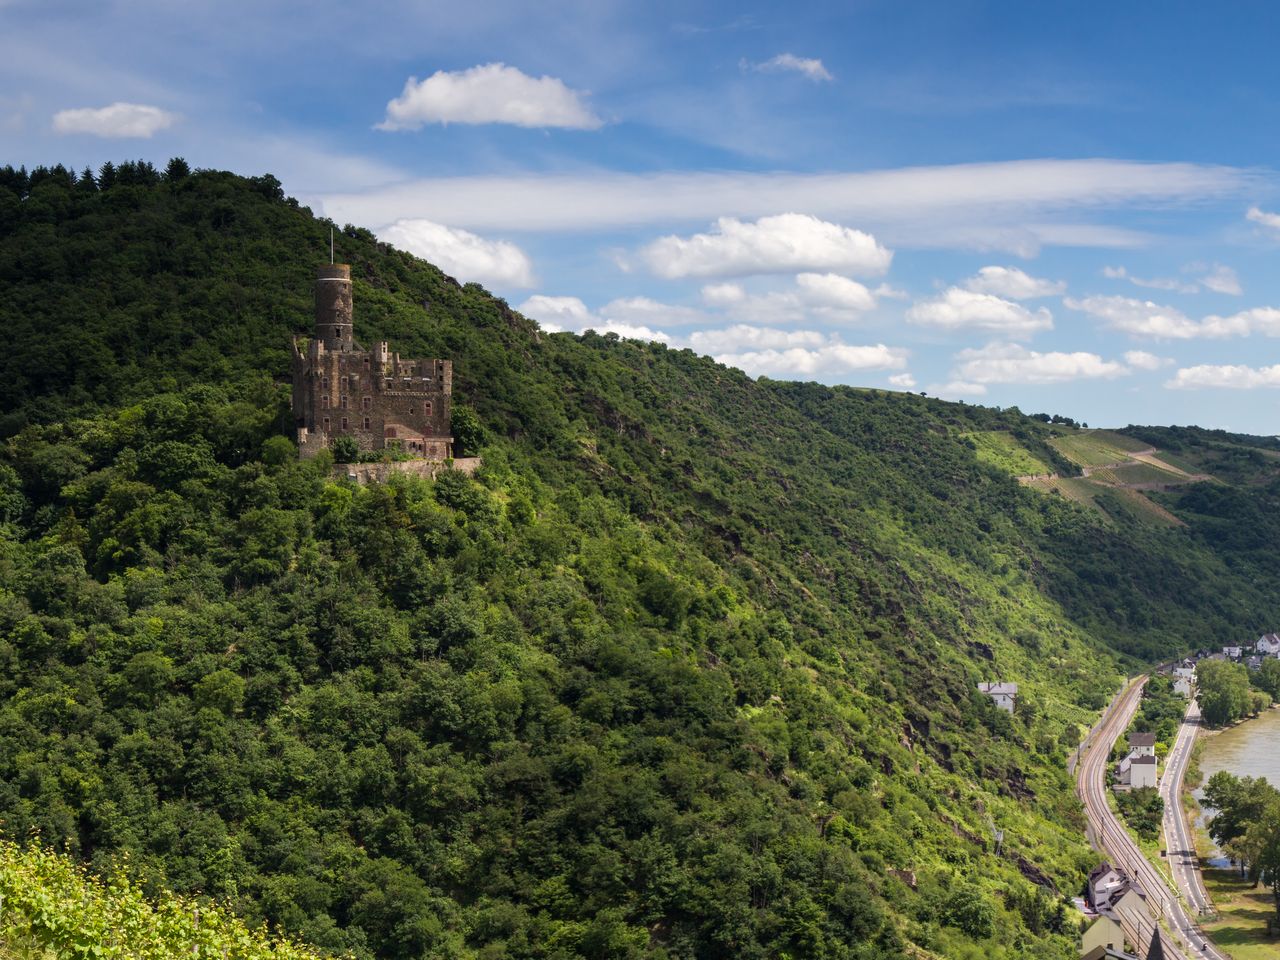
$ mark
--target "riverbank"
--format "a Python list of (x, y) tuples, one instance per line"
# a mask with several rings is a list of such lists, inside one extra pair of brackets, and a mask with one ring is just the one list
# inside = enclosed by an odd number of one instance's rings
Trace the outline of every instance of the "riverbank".
[[(1276, 784), (1280, 763), (1276, 757), (1276, 744), (1280, 743), (1280, 714), (1273, 709), (1229, 726), (1214, 730), (1200, 729), (1183, 793), (1183, 800), (1192, 831), (1205, 890), (1213, 904), (1215, 916), (1201, 919), (1202, 929), (1235, 960), (1274, 960), (1280, 952), (1280, 939), (1269, 936), (1267, 922), (1276, 917), (1274, 898), (1265, 886), (1255, 887), (1233, 867), (1223, 866), (1220, 852), (1209, 836), (1196, 789), (1213, 773), (1223, 769), (1240, 776), (1266, 776)], [(1200, 776), (1195, 783), (1189, 774), (1194, 771)]]

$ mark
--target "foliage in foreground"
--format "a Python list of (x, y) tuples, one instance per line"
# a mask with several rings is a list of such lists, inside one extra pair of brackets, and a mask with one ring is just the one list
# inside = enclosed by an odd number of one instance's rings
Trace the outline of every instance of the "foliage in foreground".
[(151, 900), (124, 872), (105, 880), (89, 873), (85, 867), (35, 842), (23, 847), (9, 841), (0, 841), (0, 956), (21, 960), (52, 955), (69, 960), (310, 960), (318, 960), (316, 952), (250, 928), (224, 908), (174, 894)]
[(1264, 778), (1238, 777), (1225, 771), (1219, 771), (1210, 777), (1205, 787), (1204, 802), (1215, 809), (1215, 815), (1208, 825), (1210, 835), (1254, 885), (1264, 884), (1272, 889), (1276, 910), (1280, 916), (1280, 792)]

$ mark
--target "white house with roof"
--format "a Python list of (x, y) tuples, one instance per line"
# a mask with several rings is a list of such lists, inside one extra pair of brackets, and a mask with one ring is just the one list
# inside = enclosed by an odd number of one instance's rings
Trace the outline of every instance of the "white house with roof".
[(979, 691), (991, 698), (993, 702), (998, 708), (1010, 713), (1014, 712), (1018, 690), (1017, 683), (996, 681), (997, 682), (982, 682), (978, 684)]
[(1179, 676), (1174, 679), (1173, 688), (1176, 693), (1187, 699), (1192, 697), (1193, 679)]
[(1265, 656), (1280, 657), (1280, 635), (1273, 633), (1262, 635), (1255, 645), (1255, 651), (1259, 654)]
[(1235, 661), (1240, 660), (1243, 655), (1243, 648), (1238, 645), (1229, 645), (1222, 648), (1223, 658)]
[(1130, 756), (1134, 757), (1145, 756), (1155, 756), (1156, 733), (1152, 732), (1135, 732), (1129, 736)]

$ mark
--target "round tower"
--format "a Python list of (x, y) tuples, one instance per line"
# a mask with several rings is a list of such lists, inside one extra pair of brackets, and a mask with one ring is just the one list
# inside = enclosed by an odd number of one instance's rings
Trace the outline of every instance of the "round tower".
[(353, 350), (353, 314), (350, 266), (346, 264), (332, 264), (318, 267), (315, 285), (315, 336), (325, 344), (326, 351), (349, 352)]

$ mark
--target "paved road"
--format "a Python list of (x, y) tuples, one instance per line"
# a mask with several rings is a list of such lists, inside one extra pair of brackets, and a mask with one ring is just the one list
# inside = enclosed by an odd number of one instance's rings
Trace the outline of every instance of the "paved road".
[[(1198, 703), (1192, 698), (1176, 739), (1166, 760), (1166, 767), (1158, 789), (1164, 802), (1164, 828), (1168, 858), (1175, 882), (1193, 912), (1199, 915), (1209, 911), (1211, 904), (1204, 886), (1192, 836), (1182, 801), (1182, 785), (1201, 721)], [(1205, 955), (1221, 956), (1214, 951)]]
[[(1131, 682), (1115, 699), (1085, 742), (1083, 756), (1076, 770), (1080, 795), (1085, 806), (1091, 842), (1131, 876), (1137, 878), (1148, 896), (1148, 901), (1165, 920), (1174, 937), (1163, 931), (1161, 937), (1166, 956), (1173, 960), (1206, 957), (1216, 960), (1228, 960), (1207, 942), (1160, 874), (1145, 857), (1110, 808), (1107, 801), (1106, 771), (1110, 752), (1115, 741), (1127, 728), (1137, 710), (1146, 676), (1142, 676)], [(1136, 931), (1125, 930), (1132, 940), (1136, 937), (1144, 951), (1151, 936), (1151, 928)]]

